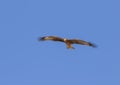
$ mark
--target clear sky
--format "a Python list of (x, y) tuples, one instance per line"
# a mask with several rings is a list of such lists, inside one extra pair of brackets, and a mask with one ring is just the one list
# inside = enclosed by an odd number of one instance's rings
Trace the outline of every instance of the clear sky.
[[(120, 27), (120, 0), (0, 0), (0, 85), (120, 85)], [(46, 36), (49, 35), (54, 35), (62, 37), (71, 38), (76, 38), (81, 39), (95, 43), (99, 48), (94, 48), (86, 46), (74, 45), (75, 50), (70, 50), (66, 49), (65, 44), (58, 42), (58, 43), (50, 41), (42, 42), (38, 42), (38, 37)]]

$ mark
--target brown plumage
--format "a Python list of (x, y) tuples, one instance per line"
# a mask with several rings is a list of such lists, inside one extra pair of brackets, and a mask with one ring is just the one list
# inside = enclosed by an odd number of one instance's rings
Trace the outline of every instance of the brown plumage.
[(69, 48), (75, 49), (74, 48), (72, 45), (73, 44), (78, 44), (85, 45), (93, 47), (97, 47), (95, 45), (89, 42), (83, 40), (77, 39), (72, 39), (62, 38), (55, 36), (43, 36), (45, 37), (40, 37), (39, 40), (42, 41), (48, 40), (57, 41), (64, 42), (69, 50)]

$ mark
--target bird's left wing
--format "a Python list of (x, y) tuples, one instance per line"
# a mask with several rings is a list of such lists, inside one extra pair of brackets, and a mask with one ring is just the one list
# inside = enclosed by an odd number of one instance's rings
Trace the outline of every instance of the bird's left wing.
[(96, 45), (92, 43), (82, 40), (78, 39), (70, 39), (69, 41), (73, 44), (77, 44), (86, 45), (94, 47), (96, 47)]

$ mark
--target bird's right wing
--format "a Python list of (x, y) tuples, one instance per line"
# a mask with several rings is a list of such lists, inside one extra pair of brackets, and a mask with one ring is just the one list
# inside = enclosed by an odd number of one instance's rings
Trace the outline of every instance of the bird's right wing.
[(48, 40), (59, 41), (64, 42), (64, 39), (56, 36), (46, 36), (42, 37), (38, 40), (43, 40), (41, 41)]

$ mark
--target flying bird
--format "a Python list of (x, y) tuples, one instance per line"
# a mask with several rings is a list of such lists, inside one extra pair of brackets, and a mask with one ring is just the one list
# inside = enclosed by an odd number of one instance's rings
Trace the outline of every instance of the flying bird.
[(70, 49), (76, 49), (71, 45), (74, 44), (79, 44), (93, 47), (95, 47), (97, 46), (93, 44), (93, 43), (82, 40), (78, 39), (72, 39), (62, 38), (55, 36), (43, 36), (45, 37), (41, 37), (40, 36), (39, 41), (44, 41), (48, 40), (57, 41), (64, 42), (65, 43), (67, 48)]

